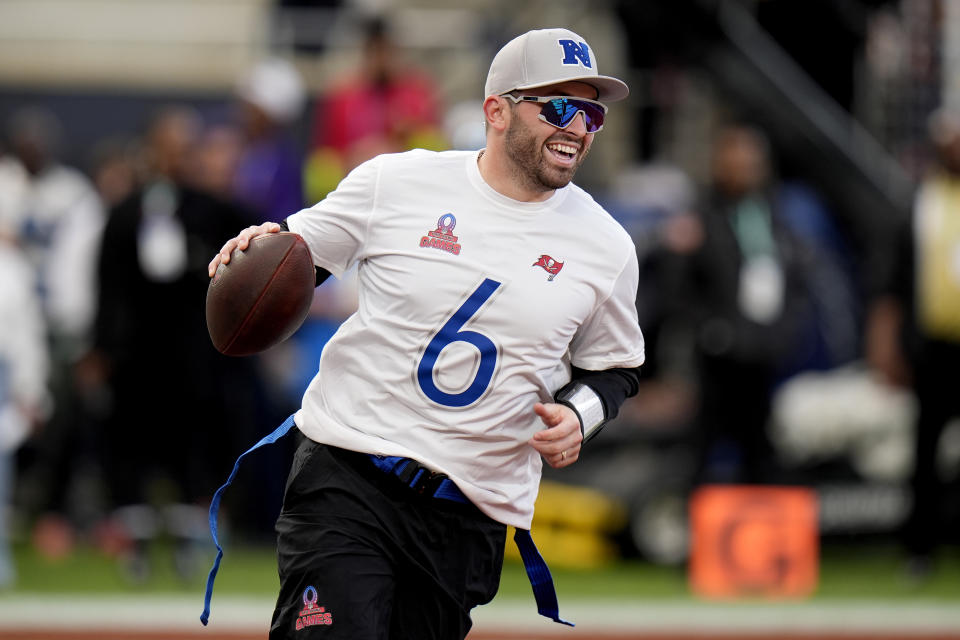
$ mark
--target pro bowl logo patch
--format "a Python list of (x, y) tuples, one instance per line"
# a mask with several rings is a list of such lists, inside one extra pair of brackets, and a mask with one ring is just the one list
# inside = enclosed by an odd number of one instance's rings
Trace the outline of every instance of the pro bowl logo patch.
[(546, 254), (542, 254), (539, 258), (532, 266), (536, 267), (538, 266), (543, 268), (549, 274), (548, 281), (553, 281), (564, 265), (564, 263), (553, 258)]
[(421, 238), (419, 247), (434, 248), (449, 252), (455, 255), (459, 255), (462, 246), (458, 242), (458, 237), (452, 234), (456, 226), (456, 217), (451, 213), (445, 213), (438, 219), (436, 229), (428, 231), (426, 235)]
[(316, 588), (312, 586), (308, 586), (303, 593), (303, 607), (299, 612), (295, 627), (298, 632), (307, 627), (319, 625), (333, 625), (332, 613), (326, 611), (324, 607), (317, 605), (318, 595)]

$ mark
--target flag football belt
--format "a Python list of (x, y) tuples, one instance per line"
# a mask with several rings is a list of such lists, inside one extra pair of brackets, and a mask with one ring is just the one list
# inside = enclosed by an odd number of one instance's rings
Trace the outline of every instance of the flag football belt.
[[(369, 455), (375, 467), (386, 473), (394, 475), (404, 484), (417, 493), (429, 497), (461, 503), (470, 503), (466, 497), (448, 476), (431, 471), (410, 458)], [(535, 598), (539, 614), (565, 625), (574, 626), (574, 624), (559, 617), (559, 606), (552, 577), (528, 530), (516, 528), (514, 538), (524, 564)], [(212, 538), (217, 549), (217, 554), (208, 576), (204, 599), (204, 608), (200, 618), (203, 625), (208, 625), (214, 583), (223, 555), (223, 550), (218, 538), (218, 513), (223, 493), (233, 481), (244, 457), (262, 446), (274, 443), (288, 433), (295, 426), (293, 414), (276, 429), (239, 456), (227, 480), (214, 494), (209, 511), (209, 524)]]
[(453, 481), (443, 474), (433, 472), (419, 463), (409, 458), (390, 456), (382, 456), (370, 454), (369, 458), (376, 468), (386, 473), (396, 476), (400, 482), (418, 494), (433, 498), (468, 504), (468, 500)]

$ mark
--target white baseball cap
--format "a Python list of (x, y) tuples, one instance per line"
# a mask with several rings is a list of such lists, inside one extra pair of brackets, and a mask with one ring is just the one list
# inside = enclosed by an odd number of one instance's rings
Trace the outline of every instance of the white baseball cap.
[(596, 87), (599, 101), (616, 101), (624, 99), (629, 93), (629, 88), (622, 80), (598, 74), (596, 57), (583, 38), (568, 29), (555, 28), (529, 31), (508, 42), (495, 56), (489, 69), (485, 87), (485, 96), (506, 94), (511, 91), (536, 88), (569, 81), (581, 81)]

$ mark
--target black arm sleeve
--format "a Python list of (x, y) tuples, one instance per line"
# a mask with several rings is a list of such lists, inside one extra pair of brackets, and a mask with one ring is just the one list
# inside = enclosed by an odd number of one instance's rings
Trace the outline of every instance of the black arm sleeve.
[[(315, 266), (316, 277), (315, 286), (320, 286), (327, 278), (331, 276), (330, 272), (320, 267)], [(290, 230), (285, 218), (284, 220), (279, 223), (282, 231), (289, 232)]]
[(637, 393), (639, 387), (640, 367), (630, 368), (615, 368), (602, 371), (593, 371), (572, 367), (572, 381), (556, 392), (558, 394), (571, 385), (578, 382), (589, 386), (600, 398), (603, 404), (605, 417), (609, 420), (616, 417), (623, 402)]

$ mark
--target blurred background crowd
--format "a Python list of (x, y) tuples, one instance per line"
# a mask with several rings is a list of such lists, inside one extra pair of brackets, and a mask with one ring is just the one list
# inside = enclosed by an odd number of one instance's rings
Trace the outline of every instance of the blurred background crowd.
[[(957, 0), (622, 0), (533, 2), (408, 0), (185, 0), (169, 2), (6, 0), (0, 4), (0, 492), (0, 529), (54, 559), (89, 544), (115, 556), (132, 582), (149, 580), (148, 546), (159, 538), (175, 542), (177, 568), (186, 579), (201, 571), (199, 544), (207, 542), (206, 507), (237, 455), (296, 408), (325, 341), (356, 305), (350, 277), (321, 286), (308, 322), (289, 342), (255, 358), (229, 359), (214, 352), (205, 328), (206, 263), (223, 242), (247, 224), (282, 218), (323, 198), (351, 168), (376, 154), (413, 148), (474, 149), (483, 146), (482, 88), (488, 62), (504, 42), (529, 28), (567, 26), (591, 41), (602, 72), (628, 79), (633, 94), (615, 106), (578, 179), (633, 235), (642, 267), (637, 306), (648, 347), (642, 388), (569, 471), (547, 472), (547, 480), (589, 489), (623, 507), (625, 516), (611, 533), (619, 553), (680, 565), (688, 554), (687, 500), (696, 487), (713, 483), (805, 486), (816, 490), (820, 534), (825, 543), (881, 538), (902, 544), (905, 571), (918, 580), (935, 570), (938, 549), (960, 543), (960, 14)], [(279, 448), (252, 459), (226, 507), (232, 535), (270, 545), (290, 452)], [(0, 546), (0, 588), (14, 584), (15, 570), (6, 543)]]

